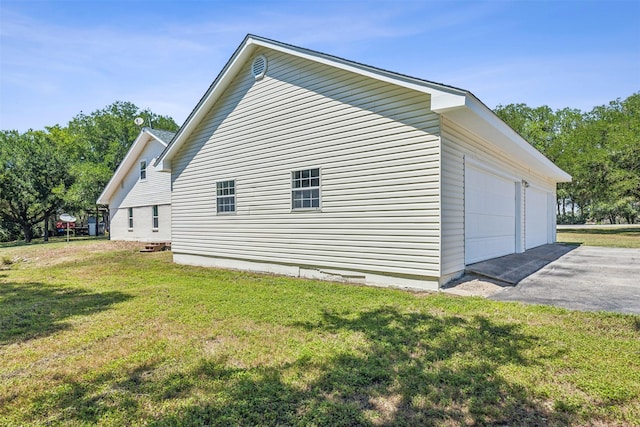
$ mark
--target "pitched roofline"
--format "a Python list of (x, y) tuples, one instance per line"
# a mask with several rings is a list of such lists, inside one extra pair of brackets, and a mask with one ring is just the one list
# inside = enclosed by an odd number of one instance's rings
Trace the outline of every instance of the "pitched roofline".
[(498, 146), (510, 148), (510, 153), (518, 156), (524, 163), (537, 167), (546, 174), (559, 182), (572, 180), (570, 175), (560, 169), (532, 146), (498, 117), (495, 113), (468, 91), (458, 88), (389, 71), (308, 49), (299, 47), (254, 35), (248, 34), (236, 50), (190, 114), (176, 135), (156, 161), (156, 166), (165, 171), (171, 171), (171, 159), (214, 104), (240, 69), (258, 47), (264, 47), (321, 63), (392, 84), (398, 85), (431, 95), (431, 110), (439, 114), (460, 119), (463, 115), (465, 120), (470, 119), (475, 125), (474, 131), (483, 137), (498, 138), (489, 140)]
[(233, 78), (236, 72), (258, 47), (264, 47), (335, 67), (373, 78), (431, 94), (432, 98), (432, 108), (435, 112), (439, 108), (450, 108), (464, 105), (465, 91), (454, 87), (415, 78), (362, 64), (334, 56), (284, 43), (258, 36), (248, 34), (239, 46), (187, 118), (172, 141), (159, 157), (156, 164), (161, 170), (166, 171), (170, 170), (170, 160), (218, 98)]
[(442, 114), (455, 121), (466, 114), (465, 124), (474, 132), (528, 166), (535, 171), (541, 171), (557, 182), (571, 182), (571, 175), (562, 170), (514, 130), (473, 94), (469, 92), (467, 99), (467, 108)]
[(121, 182), (134, 164), (135, 161), (147, 145), (152, 140), (156, 140), (166, 148), (169, 142), (156, 133), (154, 133), (154, 129), (143, 127), (120, 164), (117, 168), (110, 180), (97, 200), (95, 204), (108, 204), (111, 197)]
[(194, 120), (197, 116), (201, 116), (207, 112), (209, 108), (205, 108), (205, 103), (209, 104), (213, 103), (211, 96), (215, 89), (219, 87), (223, 77), (229, 75), (229, 70), (236, 61), (242, 49), (243, 49), (252, 35), (247, 34), (240, 45), (236, 49), (230, 58), (222, 69), (186, 119), (169, 145), (163, 151), (156, 161), (155, 165), (159, 170), (167, 172), (171, 170), (168, 161), (173, 153), (175, 153), (181, 144), (192, 131), (195, 126)]
[(153, 136), (166, 147), (175, 136), (177, 132), (168, 131), (159, 129), (155, 129), (147, 127), (143, 128), (143, 129)]

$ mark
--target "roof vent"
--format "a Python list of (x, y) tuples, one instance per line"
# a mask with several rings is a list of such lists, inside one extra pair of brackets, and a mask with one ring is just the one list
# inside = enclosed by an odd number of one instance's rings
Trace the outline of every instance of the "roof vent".
[(261, 55), (255, 58), (252, 64), (251, 69), (253, 75), (256, 81), (261, 80), (264, 76), (266, 72), (267, 68), (267, 60), (265, 56)]

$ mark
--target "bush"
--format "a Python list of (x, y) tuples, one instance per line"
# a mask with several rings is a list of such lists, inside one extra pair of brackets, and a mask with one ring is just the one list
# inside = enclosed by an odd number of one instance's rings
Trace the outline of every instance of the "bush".
[(557, 216), (557, 224), (569, 225), (578, 224), (584, 224), (586, 223), (586, 219), (583, 215), (577, 214), (567, 213), (565, 214), (561, 214)]
[(0, 225), (0, 241), (4, 242), (18, 240), (21, 235), (21, 228), (17, 224), (13, 223), (6, 222), (2, 222)]

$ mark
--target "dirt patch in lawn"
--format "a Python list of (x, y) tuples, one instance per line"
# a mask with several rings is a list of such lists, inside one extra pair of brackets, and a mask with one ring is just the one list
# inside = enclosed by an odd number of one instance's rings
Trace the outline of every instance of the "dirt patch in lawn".
[(140, 242), (120, 241), (104, 241), (86, 242), (56, 243), (48, 245), (44, 244), (37, 247), (20, 247), (3, 251), (3, 258), (11, 260), (9, 267), (13, 267), (21, 264), (36, 267), (42, 267), (51, 266), (71, 261), (80, 261), (93, 254), (103, 252), (119, 251), (123, 250), (130, 251), (134, 251), (142, 249), (144, 244)]
[(466, 274), (463, 276), (445, 285), (442, 289), (442, 291), (450, 294), (464, 296), (475, 296), (488, 297), (502, 290), (506, 287), (512, 286), (502, 281), (493, 280), (472, 274)]

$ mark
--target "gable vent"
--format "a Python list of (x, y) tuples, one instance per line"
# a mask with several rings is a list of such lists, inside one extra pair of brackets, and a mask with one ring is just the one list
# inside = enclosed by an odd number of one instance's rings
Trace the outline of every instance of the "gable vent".
[(264, 76), (266, 72), (267, 68), (267, 61), (266, 56), (260, 55), (255, 58), (252, 64), (251, 69), (253, 75), (256, 80), (261, 80)]

